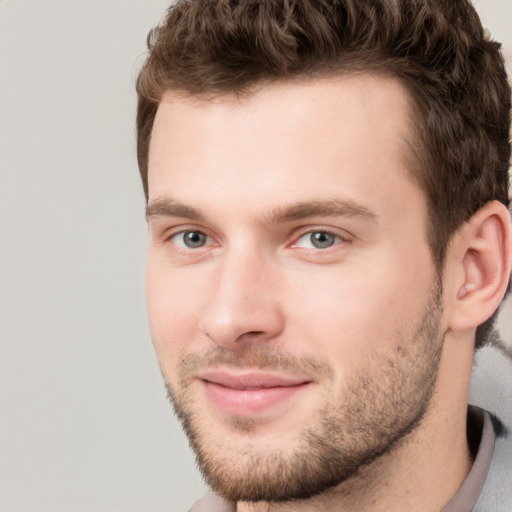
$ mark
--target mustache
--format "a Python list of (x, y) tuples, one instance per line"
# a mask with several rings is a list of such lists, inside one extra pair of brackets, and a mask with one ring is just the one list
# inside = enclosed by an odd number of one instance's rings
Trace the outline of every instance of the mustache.
[(199, 371), (221, 367), (236, 369), (255, 369), (265, 371), (271, 371), (306, 374), (318, 378), (332, 378), (333, 370), (327, 361), (311, 355), (305, 355), (295, 356), (274, 347), (262, 346), (243, 347), (238, 350), (229, 350), (219, 346), (205, 353), (199, 354), (188, 354), (181, 359), (179, 370), (179, 378), (182, 386), (186, 386), (192, 380)]

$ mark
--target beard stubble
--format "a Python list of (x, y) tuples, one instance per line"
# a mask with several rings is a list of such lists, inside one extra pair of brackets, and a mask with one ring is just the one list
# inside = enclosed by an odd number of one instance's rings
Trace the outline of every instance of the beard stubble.
[(309, 424), (304, 426), (292, 451), (275, 446), (270, 449), (252, 449), (252, 438), (258, 436), (258, 421), (234, 416), (230, 426), (234, 434), (247, 436), (247, 447), (234, 455), (222, 447), (230, 440), (220, 440), (212, 435), (204, 425), (203, 411), (196, 406), (190, 386), (198, 370), (223, 365), (235, 368), (255, 368), (267, 371), (305, 371), (320, 381), (332, 380), (333, 371), (328, 362), (312, 357), (295, 357), (274, 349), (261, 349), (257, 345), (235, 352), (218, 347), (206, 355), (188, 354), (181, 362), (178, 388), (173, 390), (167, 382), (169, 398), (196, 455), (198, 465), (206, 481), (215, 492), (230, 501), (261, 502), (281, 502), (306, 499), (319, 495), (352, 478), (364, 468), (392, 450), (420, 425), (434, 393), (443, 342), (439, 327), (442, 310), (441, 302), (442, 294), (441, 286), (437, 283), (416, 324), (406, 332), (399, 333), (393, 354), (372, 356), (363, 370), (329, 398)]

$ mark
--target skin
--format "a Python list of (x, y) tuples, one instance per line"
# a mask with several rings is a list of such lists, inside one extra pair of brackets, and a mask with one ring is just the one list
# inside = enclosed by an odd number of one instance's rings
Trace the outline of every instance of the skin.
[[(375, 405), (391, 403), (404, 378), (421, 376), (420, 352), (414, 352), (416, 332), (439, 280), (426, 239), (426, 198), (408, 172), (406, 139), (410, 132), (409, 96), (397, 81), (381, 77), (360, 76), (265, 86), (244, 100), (226, 95), (210, 101), (167, 94), (161, 101), (153, 130), (149, 159), (149, 243), (147, 277), (147, 300), (152, 337), (165, 380), (194, 423), (212, 459), (228, 461), (234, 473), (243, 473), (251, 457), (299, 451), (305, 430), (318, 430), (323, 412), (334, 404), (347, 404), (351, 388), (363, 374), (370, 379), (370, 389), (384, 389)], [(465, 249), (471, 238), (466, 232), (449, 252), (431, 343), (439, 347), (439, 365), (426, 412), (414, 429), (380, 456), (328, 492), (292, 503), (238, 503), (237, 510), (301, 510), (438, 511), (454, 496), (471, 467), (465, 434), (467, 391), (472, 362), (474, 327), (460, 311), (459, 303), (466, 293)], [(274, 374), (307, 382), (295, 393), (262, 409), (243, 408), (226, 411), (208, 394), (203, 376), (213, 368), (238, 377), (267, 368), (264, 355)], [(333, 233), (332, 246), (315, 248), (310, 233)], [(206, 235), (198, 248), (186, 247), (183, 232)], [(390, 361), (402, 366), (405, 373), (384, 372)], [(331, 204), (331, 211), (318, 212), (318, 204)], [(418, 341), (429, 347), (427, 338)]]

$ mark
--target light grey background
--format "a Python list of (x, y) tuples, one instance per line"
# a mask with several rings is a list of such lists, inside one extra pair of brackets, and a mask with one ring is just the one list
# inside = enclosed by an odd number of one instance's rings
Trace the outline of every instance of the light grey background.
[[(144, 269), (146, 230), (143, 217), (144, 202), (135, 161), (134, 111), (135, 107), (134, 81), (144, 53), (146, 32), (157, 22), (169, 3), (161, 0), (0, 0), (0, 474), (0, 511), (5, 512), (131, 512), (184, 511), (203, 489), (185, 440), (169, 409), (148, 333), (144, 299)], [(496, 38), (506, 42), (508, 55), (512, 55), (512, 0), (479, 0), (477, 4)], [(512, 305), (508, 303), (501, 316), (504, 336), (512, 342)]]

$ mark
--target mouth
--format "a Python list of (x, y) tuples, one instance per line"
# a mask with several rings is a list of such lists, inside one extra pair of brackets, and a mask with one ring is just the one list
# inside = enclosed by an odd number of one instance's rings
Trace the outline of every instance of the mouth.
[(312, 384), (311, 380), (299, 377), (257, 372), (245, 373), (238, 373), (216, 370), (201, 373), (198, 377), (208, 401), (218, 410), (228, 415), (245, 416), (256, 415), (283, 406), (285, 402), (290, 402)]

